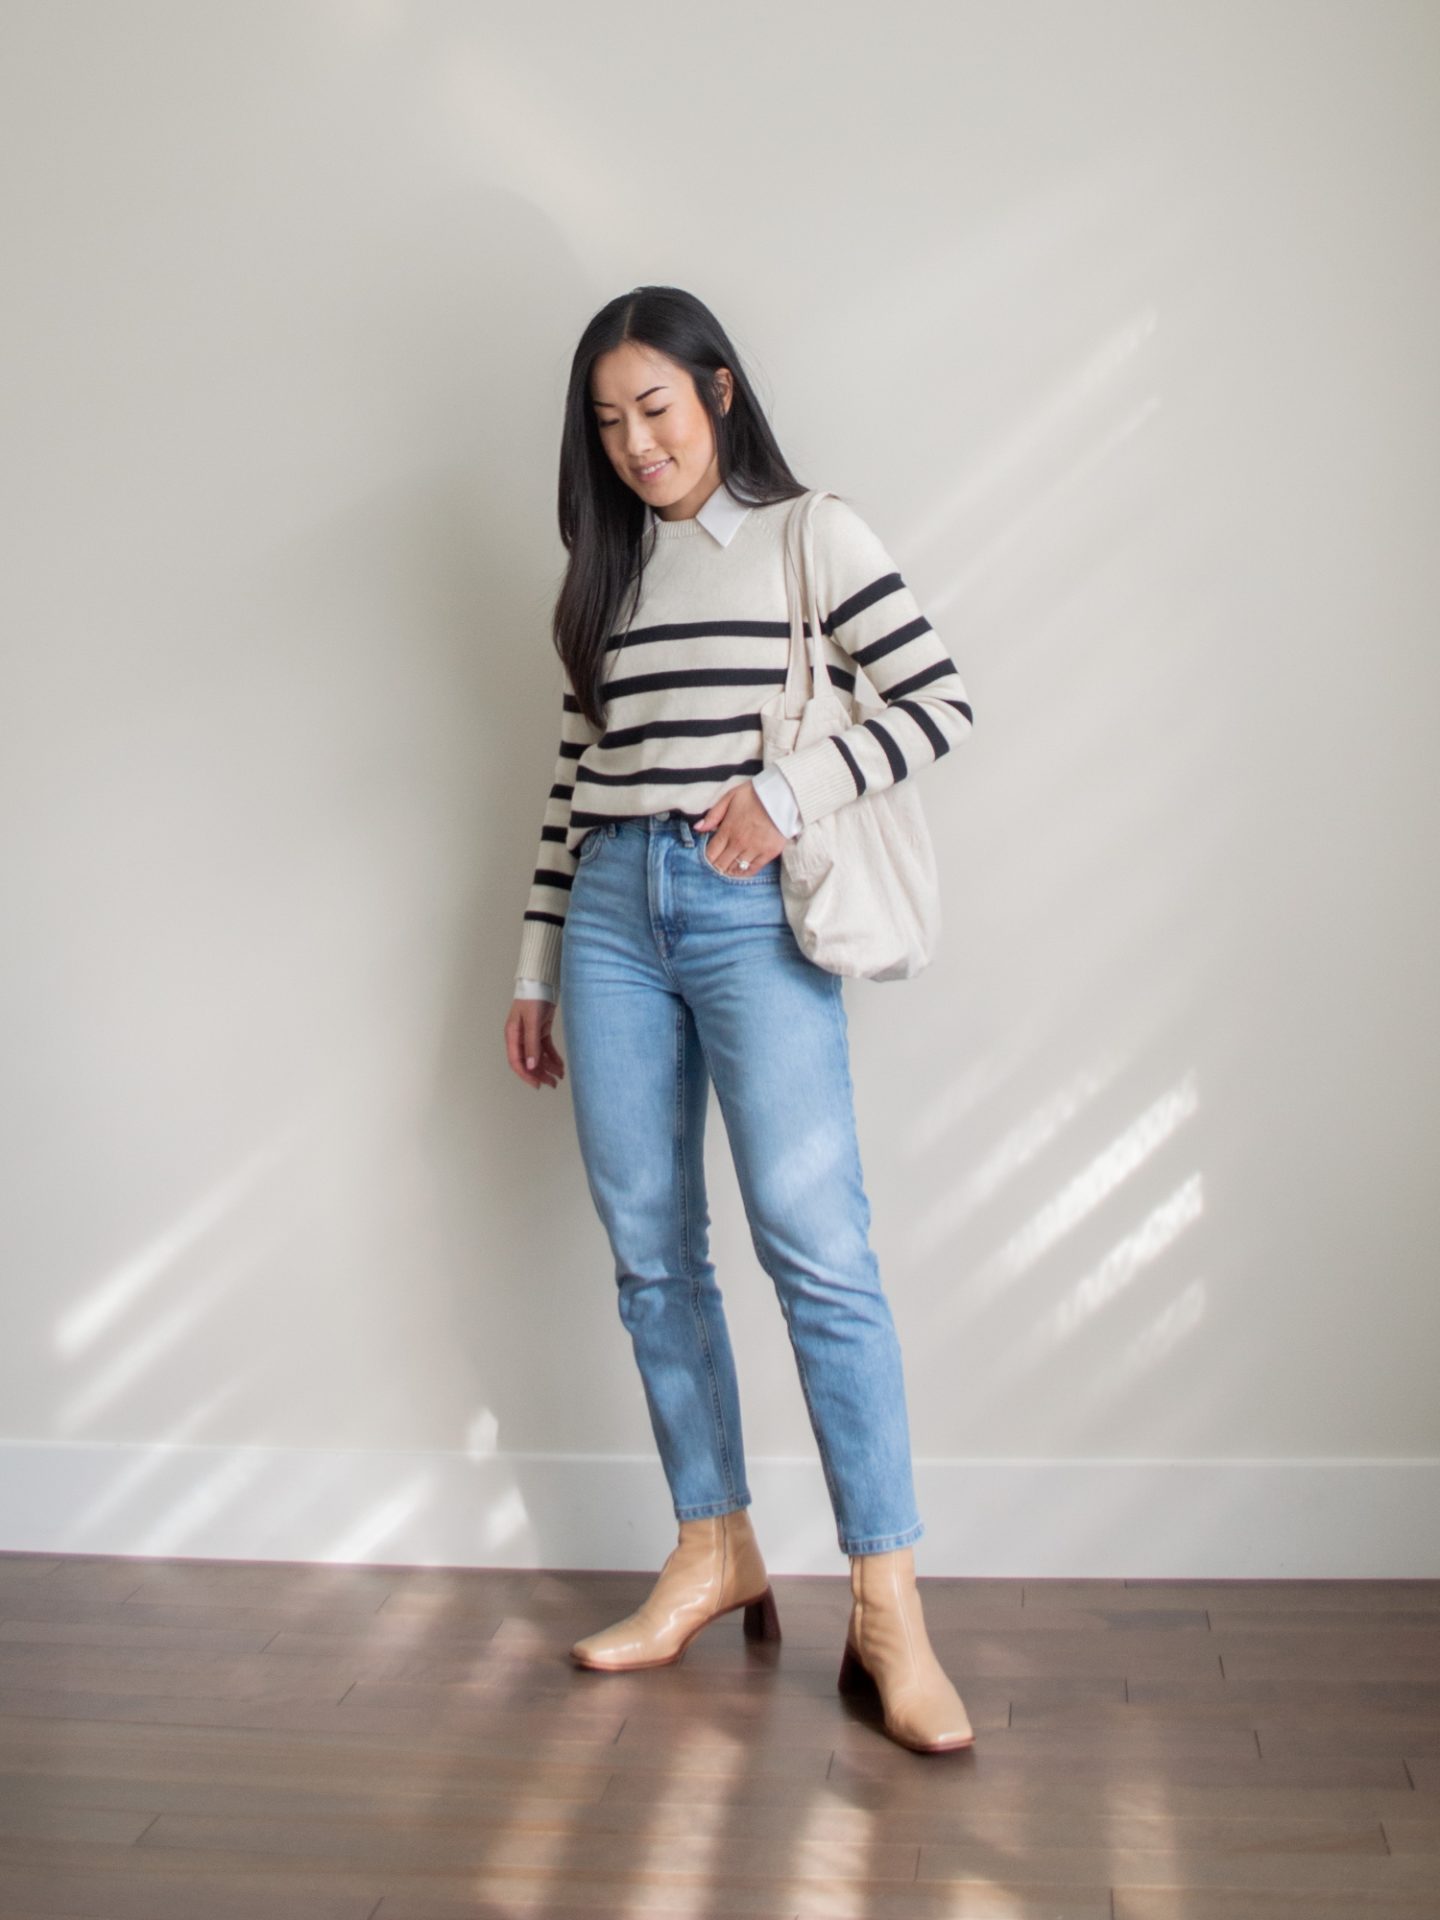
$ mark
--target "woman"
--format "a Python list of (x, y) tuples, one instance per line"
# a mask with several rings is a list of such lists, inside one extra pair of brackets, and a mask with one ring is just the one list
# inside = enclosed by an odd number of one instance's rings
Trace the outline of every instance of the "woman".
[(876, 536), (844, 500), (822, 497), (813, 512), (815, 572), (831, 680), (849, 690), (861, 668), (888, 703), (885, 711), (762, 769), (760, 708), (785, 682), (789, 640), (782, 532), (790, 501), (805, 490), (787, 466), (727, 335), (704, 304), (677, 288), (641, 287), (608, 303), (586, 327), (573, 359), (562, 438), (558, 525), (570, 558), (552, 625), (565, 679), (559, 750), (527, 906), (505, 1043), (512, 1068), (530, 1087), (556, 1086), (567, 1069), (550, 1033), (558, 997), (565, 1001), (574, 1112), (589, 1188), (614, 1252), (620, 1318), (630, 1334), (680, 1536), (643, 1606), (570, 1649), (576, 1664), (610, 1673), (671, 1663), (714, 1618), (741, 1607), (751, 1637), (779, 1637), (775, 1603), (752, 1527), (735, 1369), (708, 1239), (702, 1139), (711, 1081), (716, 1086), (758, 1259), (776, 1285), (851, 1577), (852, 1604), (839, 1681), (842, 1691), (878, 1691), (887, 1733), (915, 1751), (945, 1751), (974, 1742), (965, 1708), (928, 1642), (914, 1576), (913, 1544), (924, 1531), (915, 1506), (901, 1352), (873, 1252), (856, 1134), (842, 980), (805, 958), (788, 924), (780, 890), (780, 849), (809, 823), (932, 762), (969, 733), (973, 718), (957, 670)]

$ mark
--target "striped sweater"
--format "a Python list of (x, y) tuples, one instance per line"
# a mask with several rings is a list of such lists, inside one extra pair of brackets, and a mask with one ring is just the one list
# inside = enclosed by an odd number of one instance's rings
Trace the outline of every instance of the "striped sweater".
[[(646, 511), (646, 559), (639, 603), (625, 630), (608, 638), (604, 683), (606, 726), (597, 730), (584, 717), (565, 673), (559, 749), (543, 817), (538, 856), (523, 917), (517, 978), (558, 990), (563, 929), (580, 844), (591, 828), (611, 820), (675, 809), (698, 819), (721, 794), (762, 772), (761, 708), (785, 687), (790, 637), (783, 552), (784, 526), (793, 502), (746, 508), (721, 483), (694, 518), (666, 520)], [(959, 672), (879, 538), (848, 503), (832, 496), (817, 502), (813, 515), (815, 581), (828, 671), (838, 689), (853, 690), (858, 668), (886, 703), (884, 710), (779, 761), (804, 826), (931, 763), (971, 732), (972, 712)]]

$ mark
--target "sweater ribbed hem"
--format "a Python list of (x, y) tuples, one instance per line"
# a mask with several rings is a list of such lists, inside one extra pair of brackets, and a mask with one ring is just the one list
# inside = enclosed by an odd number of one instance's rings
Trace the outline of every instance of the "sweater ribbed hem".
[(539, 980), (554, 987), (558, 995), (560, 983), (560, 960), (564, 927), (540, 921), (525, 921), (523, 925), (518, 962), (514, 971), (517, 977)]
[(832, 812), (841, 805), (858, 798), (853, 773), (838, 747), (829, 739), (813, 742), (797, 752), (786, 755), (776, 762), (795, 794), (800, 808), (802, 827)]

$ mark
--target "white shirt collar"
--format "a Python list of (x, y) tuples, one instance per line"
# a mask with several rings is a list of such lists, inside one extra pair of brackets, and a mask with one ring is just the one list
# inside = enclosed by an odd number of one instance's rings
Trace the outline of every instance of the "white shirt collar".
[[(694, 517), (720, 545), (727, 546), (750, 510), (749, 506), (736, 498), (722, 481), (707, 499)], [(647, 502), (646, 509), (646, 532), (658, 517)]]

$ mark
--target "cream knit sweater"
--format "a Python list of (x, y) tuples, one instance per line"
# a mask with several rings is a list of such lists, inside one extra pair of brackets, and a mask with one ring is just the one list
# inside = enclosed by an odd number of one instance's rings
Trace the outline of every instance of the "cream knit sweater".
[[(696, 820), (724, 792), (762, 773), (760, 708), (784, 687), (790, 649), (782, 539), (791, 501), (748, 508), (721, 485), (693, 519), (663, 520), (647, 509), (641, 599), (625, 631), (610, 637), (604, 683), (606, 727), (599, 731), (585, 720), (564, 672), (559, 749), (542, 823), (538, 857), (522, 922), (516, 992), (557, 997), (564, 923), (579, 845), (591, 828), (614, 819), (677, 809)], [(839, 690), (853, 689), (858, 668), (887, 704), (885, 710), (777, 762), (798, 806), (800, 828), (869, 792), (883, 789), (937, 759), (970, 732), (974, 718), (958, 670), (878, 537), (846, 501), (826, 496), (813, 513), (815, 579), (829, 674)], [(785, 818), (785, 807), (768, 804), (772, 817)]]

